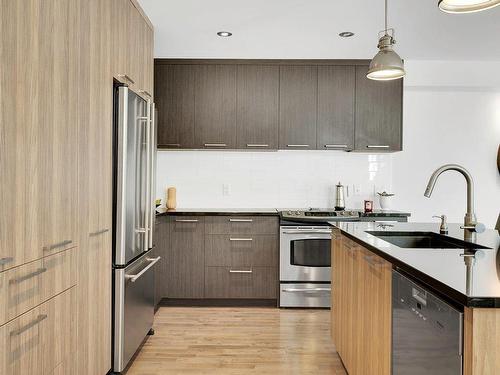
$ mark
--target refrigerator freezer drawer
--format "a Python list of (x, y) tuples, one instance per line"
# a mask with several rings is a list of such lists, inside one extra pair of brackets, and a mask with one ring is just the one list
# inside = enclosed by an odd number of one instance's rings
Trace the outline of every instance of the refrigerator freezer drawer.
[(153, 324), (154, 310), (154, 271), (155, 265), (159, 258), (149, 258), (149, 251), (124, 269), (115, 269), (114, 272), (114, 339), (113, 368), (114, 372), (122, 372), (125, 368), (147, 335)]

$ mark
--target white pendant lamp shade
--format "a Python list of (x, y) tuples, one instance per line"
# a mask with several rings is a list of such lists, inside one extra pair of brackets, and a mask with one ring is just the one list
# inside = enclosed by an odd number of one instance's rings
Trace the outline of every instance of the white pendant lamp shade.
[(438, 5), (441, 10), (448, 13), (467, 13), (476, 12), (489, 9), (500, 5), (500, 0), (439, 0)]
[(391, 48), (394, 41), (392, 36), (386, 34), (380, 38), (378, 46), (379, 51), (370, 63), (369, 69), (366, 77), (373, 80), (382, 80), (380, 81), (399, 79), (405, 76), (404, 64), (400, 56)]

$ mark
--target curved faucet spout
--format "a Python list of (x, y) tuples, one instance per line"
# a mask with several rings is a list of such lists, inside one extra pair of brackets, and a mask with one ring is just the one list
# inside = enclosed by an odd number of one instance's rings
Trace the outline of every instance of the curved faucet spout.
[(442, 166), (434, 171), (430, 178), (424, 194), (426, 197), (430, 198), (438, 178), (442, 173), (449, 170), (453, 170), (459, 172), (465, 177), (467, 185), (467, 211), (464, 222), (465, 226), (468, 226), (476, 223), (476, 219), (474, 211), (474, 182), (472, 176), (468, 171), (468, 170), (461, 166), (456, 164), (447, 164)]

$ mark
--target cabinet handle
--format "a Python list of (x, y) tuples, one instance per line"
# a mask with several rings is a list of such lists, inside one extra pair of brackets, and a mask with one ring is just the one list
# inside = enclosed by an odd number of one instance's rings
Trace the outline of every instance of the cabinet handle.
[(17, 336), (26, 331), (32, 327), (38, 324), (44, 320), (48, 317), (46, 314), (39, 314), (37, 318), (23, 327), (20, 328), (16, 330), (10, 332), (10, 336)]
[(287, 147), (292, 148), (298, 148), (311, 147), (307, 144), (288, 144)]
[(206, 143), (205, 142), (204, 147), (226, 147), (228, 146), (224, 143)]
[(13, 261), (15, 259), (12, 257), (3, 257), (5, 258), (0, 258), (0, 265), (4, 265), (9, 263)]
[(146, 233), (147, 231), (147, 229), (145, 228), (138, 228), (134, 231), (137, 233)]
[(265, 148), (270, 146), (267, 144), (247, 144), (246, 146), (250, 148)]
[(229, 272), (230, 273), (240, 273), (249, 274), (253, 273), (253, 270), (234, 270), (230, 269)]
[(342, 144), (325, 144), (324, 147), (327, 148), (348, 148), (348, 145)]
[(251, 219), (229, 219), (230, 222), (253, 222), (253, 220)]
[(304, 292), (308, 293), (327, 292), (331, 292), (331, 288), (287, 288), (283, 289), (283, 292), (295, 293), (299, 293)]
[(190, 223), (195, 223), (199, 221), (198, 219), (175, 219), (175, 222)]
[(49, 251), (53, 250), (57, 248), (63, 247), (72, 243), (74, 241), (70, 240), (66, 240), (49, 246), (47, 246), (43, 248), (43, 251)]
[(89, 233), (89, 236), (92, 237), (100, 235), (105, 233), (109, 231), (109, 229), (105, 228), (107, 229), (103, 229), (95, 232)]
[(230, 241), (253, 241), (253, 238), (230, 238)]
[(126, 80), (131, 84), (133, 84), (136, 82), (126, 74), (118, 74), (117, 76)]
[(17, 284), (41, 274), (47, 271), (47, 269), (45, 268), (39, 268), (39, 269), (31, 273), (15, 279), (12, 279), (8, 282), (11, 284)]
[(144, 90), (139, 90), (138, 92), (141, 94), (143, 94), (149, 97), (150, 98), (152, 98), (152, 96), (148, 91)]
[(365, 147), (373, 149), (387, 149), (391, 147), (388, 145), (368, 145)]
[(178, 143), (170, 143), (168, 144), (160, 144), (157, 146), (162, 147), (180, 147), (182, 146)]

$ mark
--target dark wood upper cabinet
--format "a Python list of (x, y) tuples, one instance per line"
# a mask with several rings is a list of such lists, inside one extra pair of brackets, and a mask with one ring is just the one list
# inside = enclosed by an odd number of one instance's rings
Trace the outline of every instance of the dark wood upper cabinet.
[(317, 106), (318, 70), (317, 66), (300, 66), (280, 66), (280, 110), (279, 133), (279, 149), (316, 149)]
[(355, 66), (318, 66), (318, 115), (317, 138), (317, 149), (352, 150), (354, 147), (354, 124), (355, 90)]
[(237, 65), (237, 148), (242, 149), (278, 149), (278, 144), (279, 73), (279, 66), (251, 65)]
[(402, 79), (390, 81), (376, 81), (370, 80), (365, 76), (368, 70), (368, 66), (356, 66), (356, 112), (355, 135), (355, 149), (361, 151), (398, 151), (402, 150), (402, 97), (403, 83)]
[(236, 105), (237, 71), (236, 65), (198, 65), (194, 67), (195, 71), (195, 148), (226, 148), (230, 149), (236, 147)]
[(195, 74), (192, 66), (182, 65), (155, 65), (155, 100), (158, 111), (157, 127), (158, 129), (158, 148), (190, 148), (194, 147), (194, 98)]

